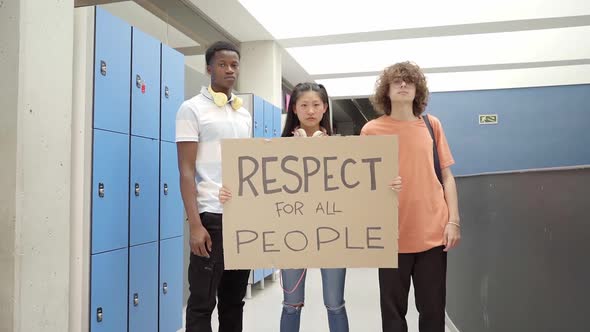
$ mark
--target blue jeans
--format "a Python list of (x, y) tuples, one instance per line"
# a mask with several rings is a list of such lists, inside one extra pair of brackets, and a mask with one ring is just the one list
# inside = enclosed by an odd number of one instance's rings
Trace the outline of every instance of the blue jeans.
[[(344, 298), (344, 292), (346, 269), (342, 268), (336, 269), (321, 269), (323, 294), (324, 303), (327, 309), (329, 328), (329, 332), (349, 332), (349, 327)], [(298, 332), (300, 327), (301, 310), (304, 304), (305, 290), (305, 281), (306, 275), (301, 278), (304, 269), (289, 269), (287, 270), (281, 270), (284, 292), (284, 299), (280, 325), (280, 332)], [(300, 284), (295, 288), (300, 279)]]

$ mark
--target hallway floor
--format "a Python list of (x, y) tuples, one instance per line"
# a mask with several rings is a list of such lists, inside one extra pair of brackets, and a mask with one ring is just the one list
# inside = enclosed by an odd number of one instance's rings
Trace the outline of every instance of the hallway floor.
[[(351, 332), (381, 332), (381, 323), (379, 307), (379, 297), (377, 269), (347, 269), (345, 297)], [(277, 281), (272, 281), (268, 277), (265, 281), (265, 289), (261, 289), (257, 283), (252, 289), (252, 298), (246, 301), (244, 316), (244, 332), (278, 332), (281, 310), (282, 292), (277, 274)], [(327, 314), (322, 301), (322, 294), (321, 277), (319, 269), (310, 269), (306, 281), (306, 302), (303, 310), (300, 332), (328, 332)], [(407, 317), (409, 332), (418, 332), (418, 313), (414, 304), (413, 289), (411, 289)], [(213, 318), (213, 331), (217, 331), (217, 315), (214, 311)], [(450, 332), (448, 326), (445, 331)]]

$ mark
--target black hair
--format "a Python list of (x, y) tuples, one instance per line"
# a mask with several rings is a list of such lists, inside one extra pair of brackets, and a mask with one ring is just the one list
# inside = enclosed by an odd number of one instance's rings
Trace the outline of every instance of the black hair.
[(216, 52), (225, 50), (230, 51), (237, 53), (238, 57), (239, 60), (240, 58), (240, 53), (236, 46), (231, 43), (223, 41), (218, 41), (214, 43), (206, 50), (206, 65), (210, 65), (212, 59), (216, 53)]
[(287, 115), (284, 129), (281, 137), (292, 137), (295, 129), (300, 126), (300, 122), (295, 112), (295, 108), (297, 100), (304, 92), (313, 91), (317, 93), (327, 107), (320, 122), (320, 126), (325, 129), (327, 135), (332, 135), (332, 132), (330, 124), (330, 118), (328, 94), (324, 86), (320, 84), (308, 82), (298, 84), (294, 87), (287, 109)]

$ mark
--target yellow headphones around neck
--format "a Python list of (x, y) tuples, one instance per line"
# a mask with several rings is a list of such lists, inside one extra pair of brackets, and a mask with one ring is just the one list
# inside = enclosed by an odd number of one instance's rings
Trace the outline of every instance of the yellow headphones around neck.
[[(212, 90), (211, 85), (210, 87), (209, 85), (208, 90), (212, 97), (215, 105), (219, 107), (222, 107), (228, 103), (228, 99), (226, 94), (224, 93), (216, 92)], [(232, 100), (231, 102), (231, 106), (233, 110), (237, 110), (242, 107), (243, 103), (243, 101), (241, 98), (234, 95)]]

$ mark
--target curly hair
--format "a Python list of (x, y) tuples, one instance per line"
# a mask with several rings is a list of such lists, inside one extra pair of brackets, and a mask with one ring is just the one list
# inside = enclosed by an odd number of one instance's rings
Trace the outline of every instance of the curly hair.
[(416, 117), (423, 113), (427, 105), (429, 93), (425, 76), (419, 66), (413, 63), (408, 61), (398, 63), (386, 68), (381, 74), (378, 79), (375, 86), (375, 94), (369, 99), (376, 111), (389, 115), (391, 114), (391, 101), (389, 96), (390, 84), (396, 79), (400, 78), (406, 82), (415, 84), (416, 90), (415, 97), (413, 103), (413, 113)]

